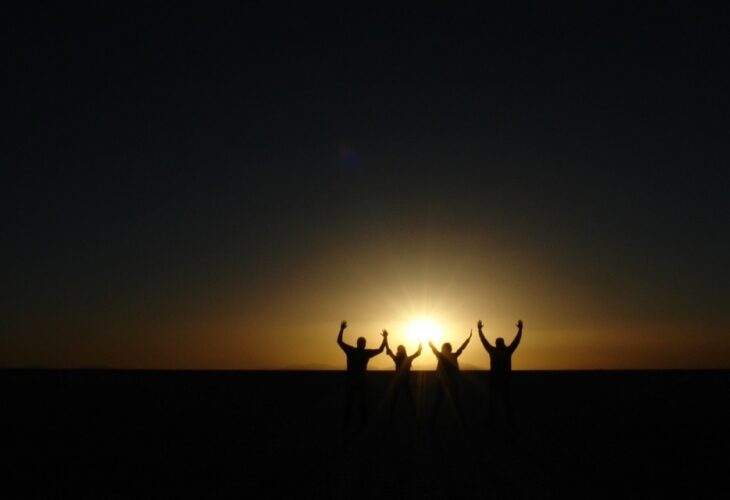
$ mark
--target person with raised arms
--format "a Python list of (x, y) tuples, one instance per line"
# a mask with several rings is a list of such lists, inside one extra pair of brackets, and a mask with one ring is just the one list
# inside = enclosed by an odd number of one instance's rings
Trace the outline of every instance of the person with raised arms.
[(487, 340), (483, 333), (483, 324), (480, 319), (477, 324), (479, 336), (483, 345), (489, 354), (490, 360), (489, 386), (488, 421), (491, 425), (498, 407), (501, 408), (508, 423), (513, 424), (513, 411), (511, 403), (510, 387), (511, 371), (511, 359), (512, 355), (519, 345), (522, 337), (523, 323), (521, 319), (516, 324), (518, 331), (511, 344), (507, 345), (502, 337), (497, 337), (494, 346)]
[(402, 345), (398, 345), (395, 355), (391, 350), (386, 339), (386, 353), (394, 361), (396, 371), (390, 387), (390, 391), (391, 396), (390, 401), (390, 415), (392, 421), (397, 402), (403, 397), (407, 400), (411, 409), (416, 413), (416, 407), (411, 387), (410, 377), (411, 367), (414, 359), (421, 355), (423, 345), (419, 343), (417, 351), (408, 357), (405, 347)]
[(344, 342), (343, 337), (344, 330), (348, 327), (347, 321), (343, 320), (340, 326), (337, 342), (346, 355), (347, 366), (346, 370), (345, 405), (345, 425), (349, 424), (351, 420), (353, 407), (355, 404), (359, 405), (360, 425), (365, 426), (369, 417), (368, 393), (366, 379), (367, 364), (371, 358), (383, 352), (387, 343), (387, 330), (382, 330), (383, 341), (378, 349), (365, 349), (366, 341), (365, 337), (358, 337), (355, 347)]
[(461, 375), (459, 369), (458, 358), (467, 346), (472, 336), (471, 330), (469, 336), (464, 342), (454, 353), (452, 350), (452, 345), (448, 342), (444, 343), (440, 351), (436, 347), (430, 340), (429, 345), (437, 359), (437, 367), (436, 371), (438, 379), (432, 418), (435, 425), (438, 412), (443, 402), (444, 395), (453, 403), (456, 410), (458, 418), (463, 422), (464, 416), (459, 393), (459, 387)]

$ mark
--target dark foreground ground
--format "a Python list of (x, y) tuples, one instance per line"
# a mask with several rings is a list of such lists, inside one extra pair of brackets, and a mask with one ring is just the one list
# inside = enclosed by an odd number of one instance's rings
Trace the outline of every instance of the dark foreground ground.
[(432, 372), (414, 372), (413, 385), (418, 401), (418, 417), (403, 404), (390, 424), (380, 402), (392, 373), (369, 373), (374, 416), (366, 429), (344, 428), (342, 372), (160, 372), (138, 371), (28, 371), (0, 370), (2, 394), (2, 498), (424, 498), (661, 498), (679, 494), (686, 498), (728, 498), (729, 488), (730, 371), (560, 372), (516, 372), (513, 380), (515, 428), (485, 426), (486, 372), (466, 372), (462, 391), (467, 418), (462, 426), (448, 410), (441, 413), (433, 426), (428, 422), (436, 380)]

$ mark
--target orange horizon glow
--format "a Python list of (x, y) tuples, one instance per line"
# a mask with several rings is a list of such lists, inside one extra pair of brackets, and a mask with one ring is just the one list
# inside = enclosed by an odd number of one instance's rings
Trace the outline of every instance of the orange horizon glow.
[[(433, 370), (436, 361), (426, 342), (461, 344), (473, 329), (474, 336), (460, 359), (461, 369), (488, 369), (489, 359), (477, 335), (476, 321), (483, 320), (486, 338), (504, 337), (509, 343), (516, 333), (515, 321), (524, 320), (524, 337), (512, 360), (514, 370), (730, 368), (730, 343), (725, 332), (730, 331), (724, 310), (714, 310), (699, 318), (685, 317), (681, 308), (669, 310), (643, 310), (619, 294), (600, 290), (566, 272), (560, 276), (541, 263), (538, 257), (495, 249), (485, 252), (481, 241), (444, 234), (459, 244), (430, 247), (430, 258), (418, 260), (418, 245), (403, 241), (404, 255), (391, 253), (385, 244), (356, 242), (357, 252), (324, 252), (298, 264), (295, 279), (257, 284), (256, 288), (196, 289), (200, 296), (213, 298), (163, 306), (139, 306), (72, 317), (47, 315), (28, 319), (13, 338), (0, 336), (0, 367), (42, 366), (51, 368), (98, 367), (160, 369), (344, 369), (345, 357), (335, 342), (341, 319), (349, 320), (344, 341), (354, 344), (358, 336), (366, 337), (368, 347), (377, 347), (382, 339), (380, 331), (388, 329), (391, 349), (403, 344), (410, 355), (423, 341), (423, 352), (413, 365), (414, 370)], [(393, 362), (384, 354), (371, 360), (369, 370), (393, 370)]]

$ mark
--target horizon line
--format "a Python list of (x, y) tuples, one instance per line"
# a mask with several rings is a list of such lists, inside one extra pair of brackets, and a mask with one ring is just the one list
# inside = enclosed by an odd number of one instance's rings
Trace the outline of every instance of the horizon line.
[[(346, 368), (331, 368), (327, 367), (317, 368), (294, 367), (264, 368), (148, 368), (126, 367), (97, 367), (93, 366), (85, 367), (57, 367), (27, 366), (25, 367), (0, 367), (0, 371), (110, 371), (143, 372), (342, 372), (346, 372)], [(670, 371), (730, 371), (730, 367), (720, 368), (674, 368), (573, 368), (515, 369), (511, 372), (603, 372)], [(463, 368), (460, 372), (479, 372), (490, 373), (490, 368)], [(370, 369), (366, 373), (394, 373), (395, 369)], [(435, 373), (437, 369), (412, 369), (411, 373), (423, 372), (430, 373)]]

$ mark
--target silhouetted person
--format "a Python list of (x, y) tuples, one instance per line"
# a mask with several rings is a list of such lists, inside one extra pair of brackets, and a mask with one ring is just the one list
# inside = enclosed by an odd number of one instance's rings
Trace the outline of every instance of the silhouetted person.
[(350, 423), (353, 405), (358, 404), (360, 413), (360, 425), (364, 427), (369, 415), (366, 373), (368, 361), (373, 357), (383, 352), (387, 342), (387, 331), (383, 330), (382, 334), (383, 338), (381, 345), (378, 349), (365, 349), (366, 339), (362, 337), (357, 338), (357, 348), (343, 342), (343, 333), (347, 325), (347, 321), (342, 321), (337, 339), (338, 344), (346, 354), (347, 361), (346, 380), (345, 423)]
[(447, 342), (442, 345), (441, 351), (438, 351), (433, 343), (429, 340), (429, 345), (437, 359), (437, 368), (436, 370), (439, 383), (437, 383), (435, 401), (433, 411), (433, 422), (435, 423), (438, 412), (442, 404), (444, 396), (448, 397), (451, 402), (453, 402), (459, 418), (463, 423), (463, 413), (459, 393), (460, 373), (459, 369), (458, 358), (467, 346), (472, 336), (471, 330), (469, 336), (456, 352), (452, 352), (452, 348), (451, 344)]
[(483, 324), (480, 319), (477, 324), (479, 336), (490, 357), (489, 392), (488, 417), (489, 423), (493, 421), (498, 404), (500, 405), (508, 422), (513, 423), (513, 412), (511, 404), (510, 388), (511, 366), (511, 358), (513, 353), (519, 345), (522, 335), (523, 324), (520, 319), (517, 323), (518, 332), (510, 345), (506, 346), (503, 338), (497, 338), (493, 347), (483, 334)]
[(408, 357), (405, 347), (402, 345), (397, 346), (396, 354), (393, 353), (389, 347), (386, 336), (386, 353), (395, 362), (396, 371), (390, 387), (391, 391), (391, 421), (397, 403), (401, 397), (405, 397), (415, 414), (416, 407), (412, 392), (410, 378), (410, 373), (413, 360), (421, 354), (422, 350), (422, 346), (420, 343), (417, 351), (412, 355)]

